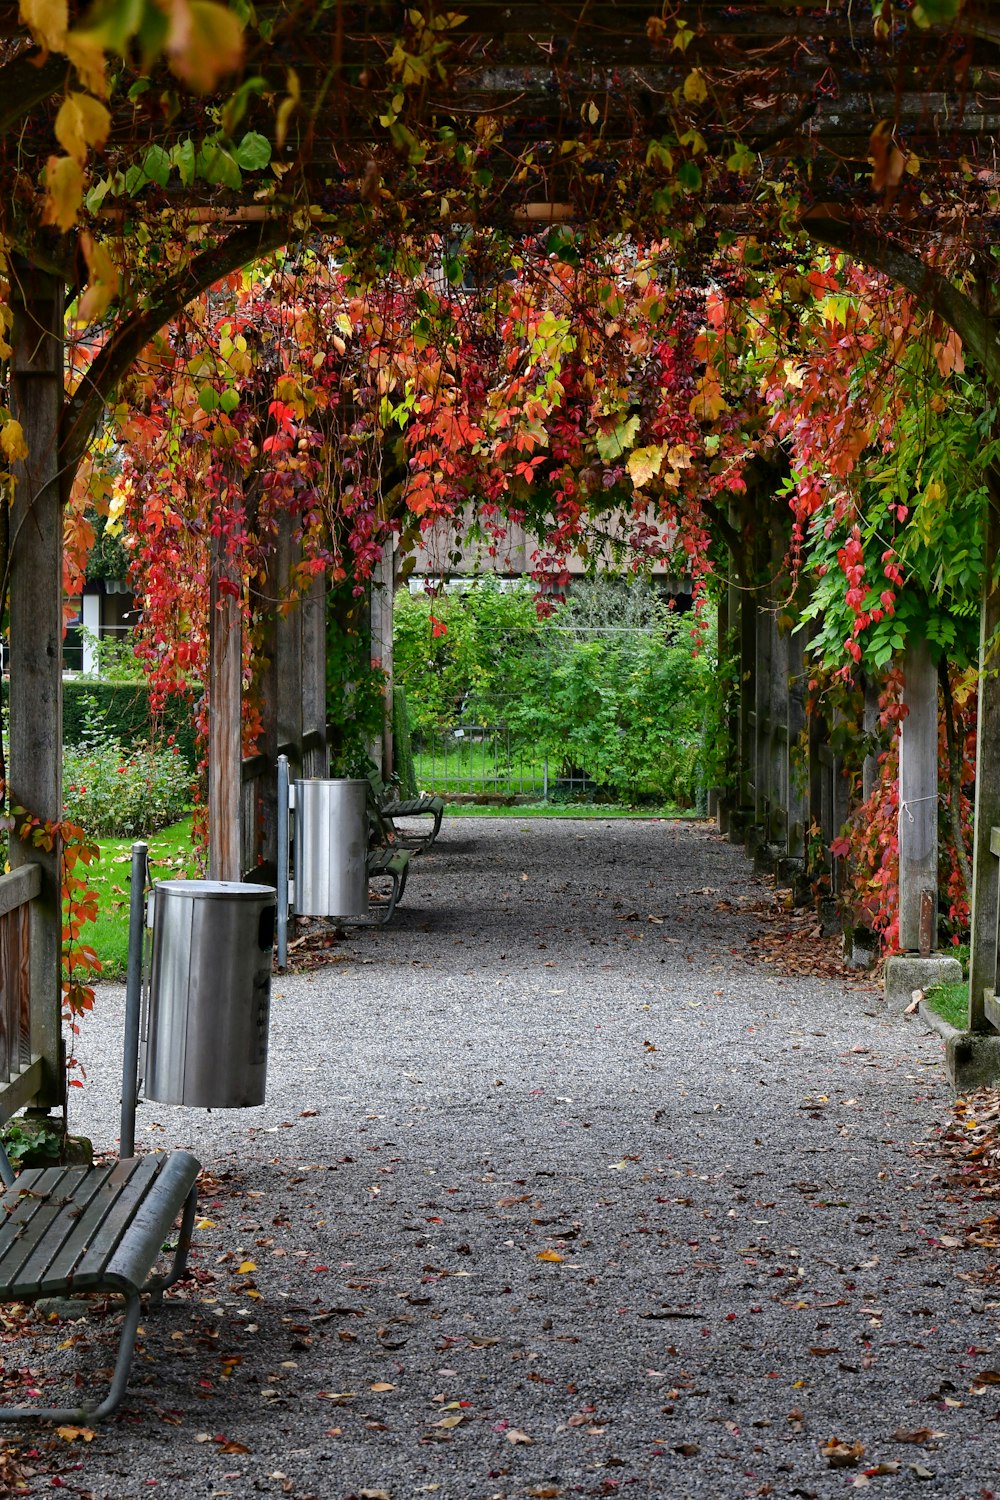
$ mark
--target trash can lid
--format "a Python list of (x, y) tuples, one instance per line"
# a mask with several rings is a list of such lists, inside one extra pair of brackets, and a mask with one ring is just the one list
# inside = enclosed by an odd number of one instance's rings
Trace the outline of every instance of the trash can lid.
[(272, 886), (242, 882), (174, 879), (157, 882), (155, 888), (157, 892), (163, 891), (173, 895), (195, 899), (251, 900), (258, 902), (264, 897), (276, 899), (276, 889)]
[(293, 784), (296, 788), (349, 786), (359, 786), (367, 788), (370, 784), (366, 778), (347, 777), (337, 778), (324, 778), (312, 777), (295, 780)]

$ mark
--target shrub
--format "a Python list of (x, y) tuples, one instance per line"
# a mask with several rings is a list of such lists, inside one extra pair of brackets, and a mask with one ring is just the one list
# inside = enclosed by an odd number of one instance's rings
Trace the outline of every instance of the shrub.
[(117, 737), (108, 733), (93, 699), (79, 743), (63, 751), (64, 815), (81, 824), (92, 836), (132, 837), (150, 834), (180, 819), (188, 809), (192, 794), (192, 776), (178, 747), (127, 746)]

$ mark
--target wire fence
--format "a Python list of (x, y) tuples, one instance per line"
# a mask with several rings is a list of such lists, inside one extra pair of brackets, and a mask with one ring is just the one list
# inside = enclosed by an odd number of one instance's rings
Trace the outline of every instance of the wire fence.
[(592, 790), (594, 784), (583, 771), (563, 765), (551, 767), (549, 755), (535, 752), (505, 725), (486, 726), (469, 724), (433, 735), (419, 736), (414, 743), (414, 766), (419, 786), (440, 794), (530, 795), (549, 801), (550, 794), (579, 795)]

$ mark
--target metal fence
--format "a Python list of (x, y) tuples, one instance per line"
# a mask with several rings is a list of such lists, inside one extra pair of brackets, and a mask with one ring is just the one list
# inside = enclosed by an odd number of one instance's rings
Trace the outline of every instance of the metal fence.
[(442, 794), (531, 795), (547, 801), (552, 793), (580, 794), (592, 789), (592, 783), (583, 771), (564, 766), (551, 766), (548, 755), (532, 753), (531, 747), (518, 740), (505, 725), (488, 726), (468, 724), (433, 735), (415, 737), (413, 751), (418, 784), (427, 790)]

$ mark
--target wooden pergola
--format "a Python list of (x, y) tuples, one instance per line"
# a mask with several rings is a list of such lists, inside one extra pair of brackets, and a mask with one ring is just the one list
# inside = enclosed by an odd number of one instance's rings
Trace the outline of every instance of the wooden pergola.
[[(961, 6), (953, 24), (924, 30), (891, 14), (877, 24), (843, 0), (815, 9), (710, 0), (669, 13), (638, 3), (503, 5), (471, 0), (457, 22), (429, 9), (421, 28), (401, 3), (259, 8), (271, 31), (248, 39), (246, 124), (272, 135), (275, 103), (297, 86), (280, 146), (281, 184), (267, 196), (206, 181), (149, 189), (125, 206), (108, 199), (102, 220), (126, 234), (144, 218), (154, 227), (168, 214), (212, 223), (212, 242), (189, 263), (152, 281), (110, 317), (106, 340), (80, 387), (68, 397), (64, 380), (64, 303), (81, 285), (81, 263), (73, 240), (41, 225), (20, 187), (52, 151), (51, 122), (69, 71), (65, 59), (35, 47), (11, 3), (0, 7), (0, 157), (14, 290), (9, 406), (23, 426), (30, 456), (11, 465), (16, 487), (10, 515), (9, 799), (44, 821), (61, 817), (62, 504), (73, 474), (107, 399), (146, 341), (194, 295), (231, 269), (323, 224), (357, 241), (400, 232), (399, 204), (406, 204), (408, 233), (440, 232), (443, 198), (460, 221), (512, 230), (569, 222), (593, 235), (678, 233), (677, 264), (700, 270), (720, 226), (773, 238), (797, 223), (898, 279), (953, 323), (993, 387), (1000, 386), (1000, 334), (988, 280), (977, 302), (932, 266), (927, 250), (956, 244), (987, 273), (1000, 222), (996, 146), (1000, 115), (1000, 8), (983, 0)], [(274, 628), (261, 753), (244, 777), (240, 768), (240, 613), (223, 588), (224, 557), (214, 559), (210, 826), (213, 875), (235, 879), (274, 855), (273, 765), (282, 749), (308, 774), (325, 771), (322, 592)], [(725, 814), (730, 826), (787, 864), (801, 861), (810, 818), (832, 828), (839, 816), (837, 776), (817, 737), (807, 796), (795, 798), (786, 756), (804, 726), (800, 639), (777, 632), (766, 600), (744, 593), (730, 608), (754, 697), (745, 693), (733, 727), (740, 791)], [(61, 1049), (59, 852), (11, 840), (11, 874), (0, 878), (0, 1090), (7, 1106), (59, 1107), (65, 1088)], [(1000, 1029), (995, 1001), (1000, 872), (990, 833), (1000, 822), (1000, 686), (988, 669), (982, 679), (977, 807), (972, 1030)], [(107, 163), (124, 168), (154, 139), (166, 146), (205, 129), (205, 104), (189, 100), (164, 117), (158, 88), (130, 96), (125, 85), (116, 92)], [(652, 143), (667, 141), (704, 162), (739, 142), (753, 160), (749, 172), (719, 172), (705, 192), (684, 192), (666, 213)], [(872, 177), (872, 154), (894, 150), (920, 166), (887, 184)], [(426, 39), (441, 41), (422, 76), (406, 79), (395, 48), (417, 55)], [(983, 607), (984, 652), (1000, 620), (1000, 592), (989, 591)], [(284, 536), (274, 576), (288, 570), (292, 537)], [(997, 511), (989, 519), (989, 558), (998, 557)]]

